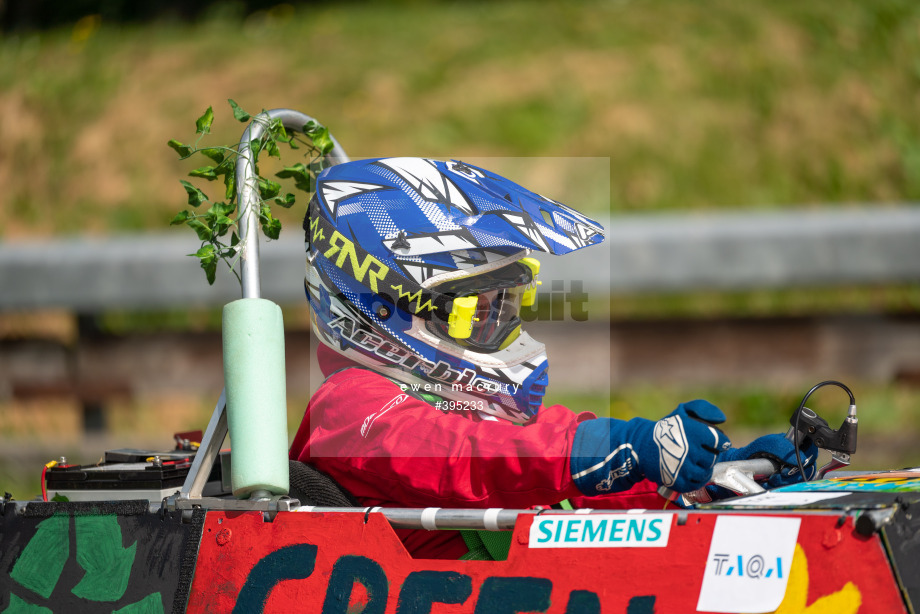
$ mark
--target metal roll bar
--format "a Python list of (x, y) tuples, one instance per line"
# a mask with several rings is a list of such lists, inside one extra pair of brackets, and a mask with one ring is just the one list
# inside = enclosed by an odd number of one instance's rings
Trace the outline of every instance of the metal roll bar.
[[(242, 298), (260, 298), (259, 228), (259, 196), (256, 173), (250, 143), (262, 136), (272, 120), (279, 119), (287, 130), (301, 132), (304, 126), (315, 119), (303, 113), (290, 109), (272, 109), (255, 116), (242, 135), (238, 148), (239, 154), (236, 165), (236, 190), (239, 207), (240, 273), (242, 288)], [(260, 509), (266, 506), (256, 501), (236, 501), (231, 505), (226, 499), (208, 498), (206, 502), (201, 493), (228, 432), (226, 409), (226, 393), (224, 389), (217, 403), (187, 477), (173, 504), (184, 509), (190, 509), (189, 503), (200, 505), (205, 502), (214, 509)], [(329, 135), (335, 145), (326, 158), (331, 166), (349, 161), (347, 154), (335, 138)]]
[[(261, 138), (272, 119), (280, 120), (286, 129), (301, 132), (304, 126), (315, 119), (305, 114), (289, 109), (274, 109), (255, 116), (242, 135), (239, 145), (239, 153), (236, 165), (236, 189), (239, 206), (239, 236), (242, 247), (240, 260), (241, 264), (242, 298), (260, 298), (260, 277), (258, 232), (259, 228), (258, 188), (250, 144), (253, 140)], [(331, 137), (335, 147), (327, 156), (327, 160), (333, 165), (349, 161), (347, 154), (335, 139)]]

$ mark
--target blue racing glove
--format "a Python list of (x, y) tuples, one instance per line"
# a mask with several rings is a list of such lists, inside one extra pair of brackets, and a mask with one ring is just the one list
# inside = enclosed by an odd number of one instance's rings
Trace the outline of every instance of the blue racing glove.
[[(772, 434), (757, 438), (749, 444), (741, 448), (730, 448), (719, 455), (717, 462), (721, 462), (762, 458), (768, 458), (778, 465), (780, 470), (771, 477), (768, 481), (763, 483), (766, 488), (770, 489), (803, 481), (797, 466), (794, 444), (781, 434)], [(803, 468), (808, 479), (812, 479), (816, 473), (816, 465), (818, 454), (818, 449), (810, 439), (808, 445), (800, 450), (800, 456)]]
[(628, 422), (607, 418), (588, 420), (579, 425), (573, 443), (570, 466), (573, 480), (583, 494), (593, 496), (629, 489), (644, 477), (680, 492), (689, 492), (700, 488), (710, 480), (713, 466), (719, 453), (729, 448), (731, 442), (715, 425), (725, 421), (725, 415), (714, 405), (703, 399), (680, 404), (671, 414), (656, 422), (636, 417)]

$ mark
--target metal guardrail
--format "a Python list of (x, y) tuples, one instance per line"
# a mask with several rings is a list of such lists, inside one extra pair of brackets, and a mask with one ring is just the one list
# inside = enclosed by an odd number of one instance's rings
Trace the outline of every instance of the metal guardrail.
[[(601, 245), (560, 257), (542, 257), (544, 290), (552, 287), (545, 280), (582, 280), (585, 292), (632, 292), (729, 289), (909, 282), (920, 280), (920, 206), (880, 206), (707, 214), (620, 216), (599, 219), (608, 230), (607, 240)], [(112, 309), (156, 309), (222, 305), (241, 296), (239, 284), (227, 270), (219, 270), (216, 284), (208, 287), (195, 259), (185, 255), (196, 251), (199, 243), (191, 233), (169, 233), (93, 239), (83, 238), (0, 244), (0, 309), (65, 308), (88, 314)], [(304, 251), (302, 230), (289, 224), (278, 241), (264, 243), (261, 256), (262, 295), (282, 304), (303, 302)]]

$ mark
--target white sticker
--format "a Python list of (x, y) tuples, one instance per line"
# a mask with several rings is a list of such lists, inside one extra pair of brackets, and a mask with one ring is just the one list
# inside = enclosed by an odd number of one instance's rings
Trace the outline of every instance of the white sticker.
[(536, 517), (531, 525), (529, 544), (529, 548), (609, 548), (666, 547), (674, 514), (554, 514)]
[(706, 568), (697, 606), (697, 611), (726, 613), (751, 614), (772, 612), (778, 608), (784, 598), (801, 519), (760, 516), (734, 516), (722, 515), (717, 518), (706, 564)]
[(760, 494), (725, 502), (725, 505), (738, 506), (773, 507), (781, 507), (800, 506), (835, 498), (846, 496), (845, 492), (783, 492), (769, 491)]

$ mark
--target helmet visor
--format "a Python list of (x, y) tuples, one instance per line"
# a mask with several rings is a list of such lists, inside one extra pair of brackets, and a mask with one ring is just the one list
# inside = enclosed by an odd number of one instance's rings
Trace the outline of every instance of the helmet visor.
[(533, 280), (533, 273), (528, 266), (516, 262), (497, 270), (471, 277), (444, 283), (435, 288), (440, 292), (456, 298), (475, 296), (477, 299), (470, 337), (460, 340), (452, 338), (448, 333), (448, 323), (434, 319), (427, 322), (428, 329), (440, 338), (471, 347), (483, 352), (493, 352), (498, 350), (511, 333), (515, 331), (521, 323), (520, 314), (523, 296)]

